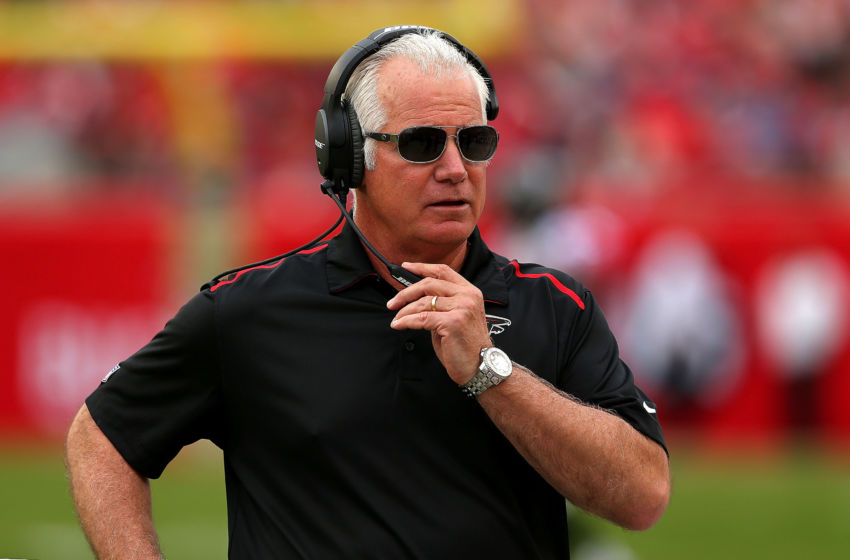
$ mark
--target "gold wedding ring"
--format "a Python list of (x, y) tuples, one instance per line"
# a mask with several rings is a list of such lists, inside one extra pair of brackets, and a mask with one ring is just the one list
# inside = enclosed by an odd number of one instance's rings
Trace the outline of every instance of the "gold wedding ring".
[(437, 295), (434, 295), (431, 300), (430, 307), (431, 305), (431, 310), (435, 312), (437, 311), (436, 306), (436, 304), (438, 297)]

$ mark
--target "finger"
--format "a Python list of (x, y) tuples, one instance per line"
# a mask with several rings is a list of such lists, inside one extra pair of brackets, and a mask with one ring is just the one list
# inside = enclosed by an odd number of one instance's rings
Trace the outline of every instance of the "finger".
[(457, 290), (457, 285), (430, 277), (428, 277), (400, 291), (391, 299), (387, 303), (387, 307), (392, 310), (396, 310), (419, 300), (427, 296), (429, 303), (432, 296), (447, 297), (454, 295)]
[(435, 331), (439, 329), (446, 334), (452, 331), (465, 332), (469, 330), (458, 327), (465, 318), (464, 314), (456, 315), (449, 311), (456, 311), (451, 306), (450, 298), (438, 297), (437, 311), (432, 311), (430, 304), (432, 297), (426, 297), (406, 306), (399, 311), (391, 322), (391, 327), (398, 330), (411, 329), (418, 329)]
[(439, 325), (437, 317), (438, 313), (427, 310), (412, 310), (410, 305), (400, 311), (393, 319), (390, 324), (391, 328), (399, 330), (413, 329), (430, 330), (436, 329)]
[(426, 295), (450, 296), (456, 293), (455, 288), (462, 287), (471, 287), (471, 285), (464, 277), (447, 265), (441, 264), (404, 262), (402, 266), (418, 275), (423, 276), (422, 280), (398, 292), (387, 304), (389, 309), (398, 309)]
[(428, 295), (408, 304), (398, 310), (393, 321), (420, 314), (435, 314), (448, 310), (448, 298), (436, 296), (435, 308), (432, 311), (431, 304), (435, 296)]
[(440, 280), (444, 280), (448, 282), (463, 284), (467, 283), (466, 279), (460, 274), (449, 266), (444, 264), (423, 263), (413, 262), (404, 262), (401, 266), (407, 270), (424, 278), (434, 278)]

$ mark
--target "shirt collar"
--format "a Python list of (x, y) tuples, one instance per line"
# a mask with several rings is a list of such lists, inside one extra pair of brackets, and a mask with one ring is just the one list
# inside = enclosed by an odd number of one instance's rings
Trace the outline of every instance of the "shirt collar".
[[(327, 254), (327, 274), (329, 291), (333, 293), (342, 292), (368, 277), (373, 277), (377, 275), (368, 257), (362, 244), (350, 225), (346, 223), (340, 233), (330, 241)], [(467, 255), (460, 273), (482, 291), (485, 300), (502, 305), (507, 305), (507, 287), (505, 277), (493, 254), (484, 242), (477, 227), (468, 239), (469, 245)]]

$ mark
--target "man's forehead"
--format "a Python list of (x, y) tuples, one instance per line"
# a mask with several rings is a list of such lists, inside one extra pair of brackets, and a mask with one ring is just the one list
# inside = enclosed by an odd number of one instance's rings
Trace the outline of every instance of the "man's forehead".
[[(389, 120), (414, 118), (421, 119), (428, 113), (434, 114), (435, 118), (445, 114), (458, 114), (465, 115), (464, 122), (483, 118), (481, 103), (473, 78), (465, 71), (436, 73), (423, 71), (416, 63), (403, 59), (392, 59), (382, 68), (378, 91)], [(438, 119), (430, 124), (454, 124), (458, 122), (455, 118), (449, 122)]]

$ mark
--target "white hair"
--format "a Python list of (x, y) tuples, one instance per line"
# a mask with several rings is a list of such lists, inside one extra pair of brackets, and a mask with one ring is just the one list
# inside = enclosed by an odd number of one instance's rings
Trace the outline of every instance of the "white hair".
[[(428, 30), (421, 33), (408, 33), (389, 43), (363, 61), (353, 73), (348, 83), (343, 97), (349, 99), (360, 124), (362, 132), (379, 132), (387, 122), (386, 111), (378, 93), (380, 72), (386, 62), (395, 58), (404, 58), (416, 64), (422, 73), (437, 76), (464, 72), (472, 77), (480, 98), (482, 118), (485, 114), (489, 91), (485, 80), (478, 71), (452, 43), (442, 37), (438, 31)], [(364, 138), (364, 161), (366, 169), (373, 170), (376, 164), (376, 142), (372, 139)]]

